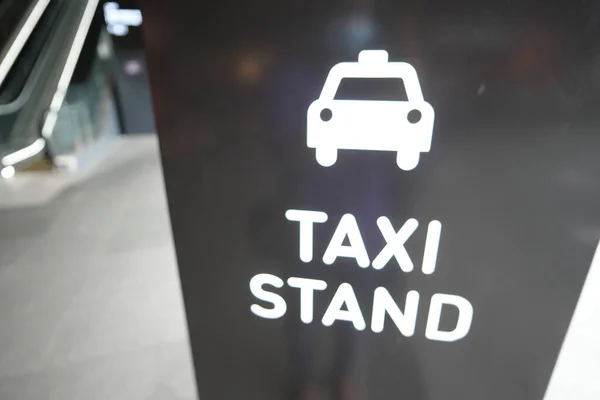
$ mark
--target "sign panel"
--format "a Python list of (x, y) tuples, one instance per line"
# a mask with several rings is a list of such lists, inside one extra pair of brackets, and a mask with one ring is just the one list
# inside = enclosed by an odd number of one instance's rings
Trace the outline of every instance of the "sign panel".
[(593, 260), (600, 236), (600, 166), (598, 42), (600, 4), (567, 1), (475, 2), (410, 1), (260, 2), (225, 1), (209, 3), (147, 0), (142, 5), (144, 33), (169, 206), (200, 396), (204, 399), (386, 399), (439, 400), (522, 399), (526, 400), (597, 399), (600, 389), (598, 302), (600, 286)]

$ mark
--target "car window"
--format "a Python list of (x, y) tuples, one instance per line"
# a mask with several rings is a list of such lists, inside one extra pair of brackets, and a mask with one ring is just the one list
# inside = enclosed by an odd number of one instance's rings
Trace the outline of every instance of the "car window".
[(407, 95), (403, 80), (400, 78), (343, 78), (340, 83), (334, 99), (339, 100), (351, 100), (394, 101), (408, 101)]

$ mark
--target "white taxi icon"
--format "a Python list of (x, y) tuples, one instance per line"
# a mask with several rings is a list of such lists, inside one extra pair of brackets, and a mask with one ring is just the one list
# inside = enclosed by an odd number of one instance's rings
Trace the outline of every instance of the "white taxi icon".
[[(315, 149), (317, 162), (324, 167), (332, 166), (337, 160), (338, 149), (356, 150), (397, 151), (397, 164), (402, 170), (409, 171), (415, 168), (419, 163), (420, 153), (430, 151), (434, 120), (434, 108), (424, 100), (416, 71), (410, 64), (402, 62), (388, 62), (388, 53), (384, 50), (365, 50), (360, 52), (357, 62), (343, 62), (335, 65), (330, 71), (319, 98), (309, 106), (307, 116), (307, 147)], [(403, 81), (406, 92), (407, 101), (355, 100), (345, 100), (335, 99), (340, 83), (347, 78), (398, 78)]]

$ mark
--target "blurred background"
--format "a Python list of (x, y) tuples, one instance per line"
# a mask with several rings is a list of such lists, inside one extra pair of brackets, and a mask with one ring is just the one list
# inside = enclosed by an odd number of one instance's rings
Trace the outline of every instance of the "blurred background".
[(196, 399), (183, 307), (172, 243), (141, 36), (142, 14), (131, 1), (109, 2), (94, 0), (0, 0), (0, 399)]

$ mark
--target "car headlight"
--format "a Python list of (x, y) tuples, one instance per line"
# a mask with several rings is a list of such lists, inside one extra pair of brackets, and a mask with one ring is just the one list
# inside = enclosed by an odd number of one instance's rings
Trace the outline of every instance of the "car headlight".
[(422, 114), (419, 110), (415, 109), (414, 109), (410, 111), (407, 116), (408, 121), (412, 124), (416, 124), (417, 123), (421, 120), (422, 116)]
[(328, 108), (324, 108), (320, 113), (320, 117), (322, 121), (326, 122), (332, 119), (332, 111)]

